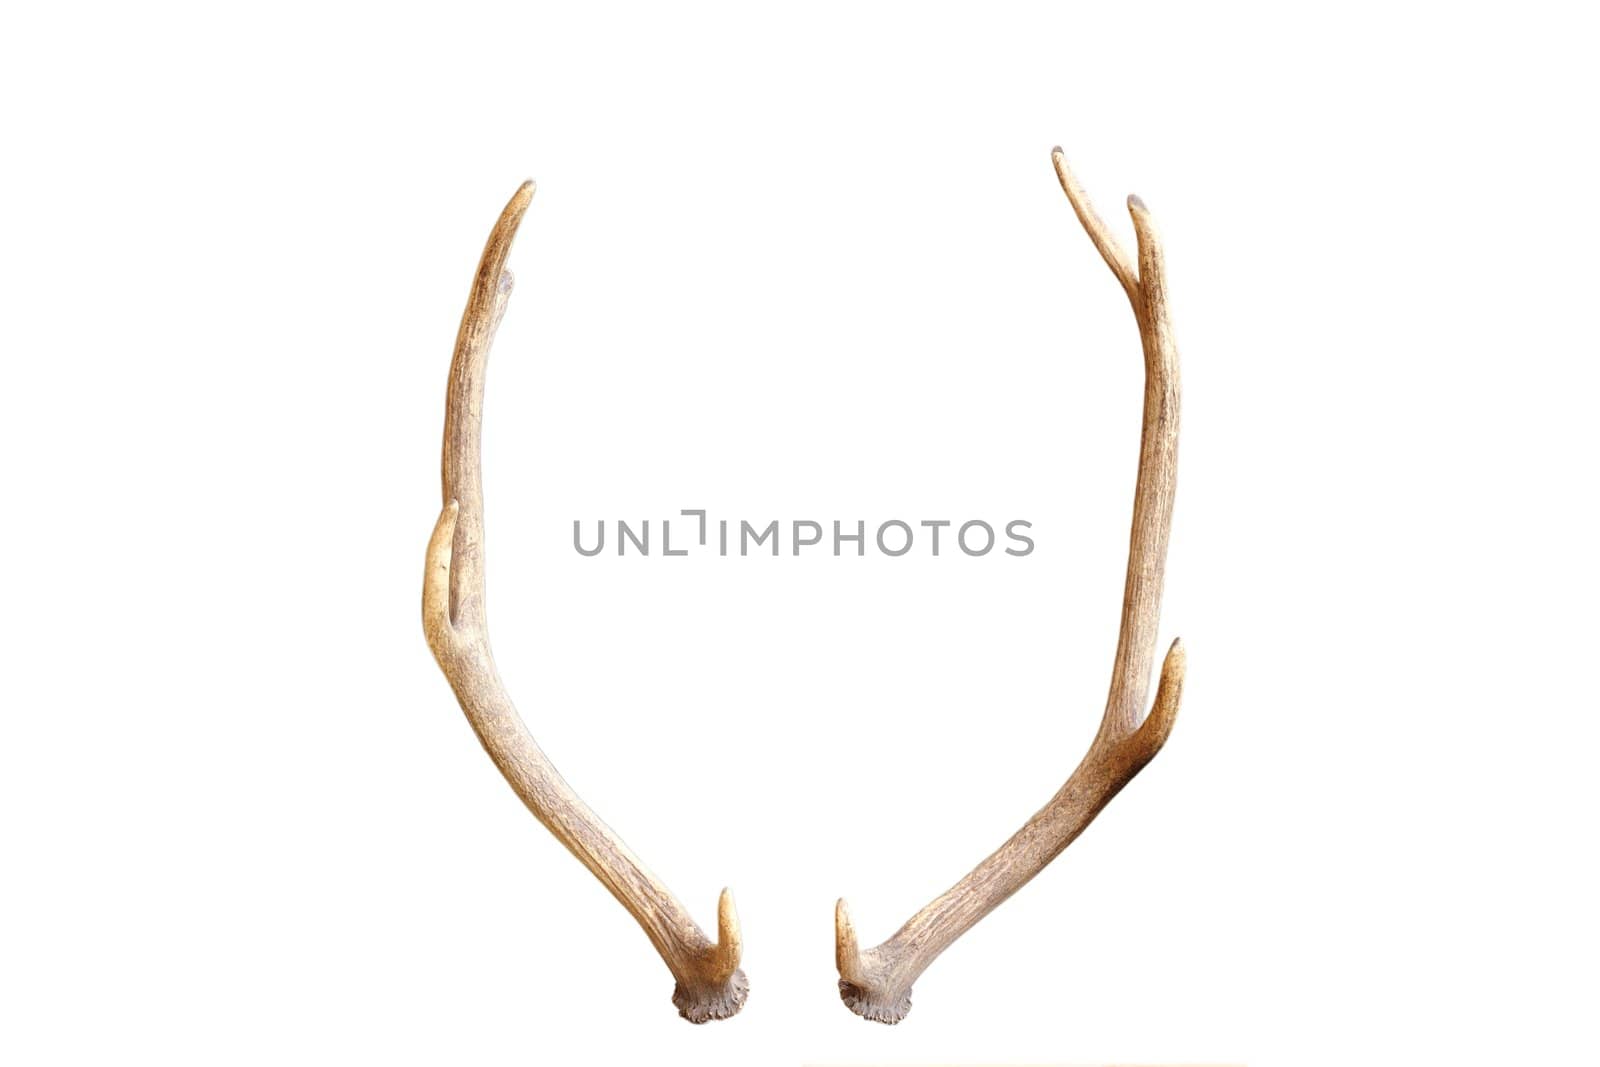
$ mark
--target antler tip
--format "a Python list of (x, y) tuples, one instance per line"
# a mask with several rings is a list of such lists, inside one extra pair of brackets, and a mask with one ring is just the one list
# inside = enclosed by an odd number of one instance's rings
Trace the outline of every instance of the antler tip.
[(1181, 638), (1175, 638), (1169, 648), (1162, 665), (1158, 687), (1158, 700), (1162, 690), (1171, 690), (1174, 703), (1181, 692), (1187, 665), (1187, 652)]
[(1173, 706), (1172, 714), (1176, 715), (1176, 704), (1181, 695), (1182, 688), (1186, 673), (1187, 659), (1186, 649), (1181, 638), (1175, 638), (1163, 662), (1158, 688), (1158, 700), (1162, 690), (1170, 691)]
[(846, 900), (840, 897), (836, 902), (835, 913), (836, 941), (836, 967), (843, 978), (854, 978), (859, 970), (859, 947), (856, 933)]
[(452, 560), (454, 535), (459, 517), (460, 506), (458, 500), (452, 498), (445, 503), (438, 517), (429, 547), (430, 562), (448, 569)]
[(742, 934), (734, 899), (730, 888), (724, 887), (720, 893), (718, 907), (718, 945), (732, 949), (733, 963), (737, 965), (742, 943)]
[(507, 203), (485, 250), (486, 256), (490, 255), (492, 250), (497, 253), (498, 262), (503, 264), (505, 256), (509, 249), (511, 239), (520, 225), (522, 218), (529, 206), (536, 190), (536, 184), (531, 178), (522, 182)]
[(426, 556), (422, 606), (424, 631), (431, 649), (439, 656), (450, 643), (451, 625), (449, 598), (454, 537), (460, 505), (452, 498), (443, 506), (429, 540)]
[(1138, 767), (1142, 767), (1159, 751), (1170, 735), (1181, 703), (1186, 671), (1186, 650), (1180, 638), (1173, 641), (1163, 662), (1152, 707), (1136, 734), (1136, 759)]

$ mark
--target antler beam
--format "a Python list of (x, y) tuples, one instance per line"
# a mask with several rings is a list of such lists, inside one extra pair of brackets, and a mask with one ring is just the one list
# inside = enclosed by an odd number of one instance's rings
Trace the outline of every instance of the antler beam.
[(841, 997), (850, 1009), (868, 1019), (893, 1025), (908, 1014), (913, 981), (952, 943), (1044, 869), (1163, 747), (1178, 711), (1186, 660), (1181, 643), (1175, 640), (1166, 656), (1150, 714), (1144, 710), (1155, 646), (1176, 479), (1180, 392), (1177, 353), (1169, 324), (1162, 249), (1146, 207), (1135, 195), (1127, 199), (1139, 249), (1136, 266), (1104, 225), (1056, 147), (1051, 155), (1060, 182), (1081, 224), (1130, 299), (1142, 342), (1146, 377), (1142, 433), (1121, 624), (1108, 699), (1100, 728), (1084, 758), (1055, 796), (1014, 835), (958, 883), (910, 919), (893, 937), (876, 947), (862, 951), (844, 899), (836, 905), (836, 959)]
[(485, 616), (481, 425), (486, 365), (493, 338), (512, 291), (512, 276), (504, 266), (512, 241), (535, 190), (529, 181), (512, 196), (486, 242), (460, 326), (449, 377), (443, 452), (443, 507), (428, 545), (423, 594), (423, 622), (428, 643), (483, 747), (527, 808), (593, 873), (638, 922), (677, 981), (672, 1000), (683, 1017), (696, 1024), (737, 1014), (748, 995), (748, 981), (739, 966), (742, 942), (731, 894), (724, 888), (718, 906), (718, 939), (712, 943), (670, 891), (649, 873), (619, 837), (572, 790), (534, 740), (505, 691), (493, 659)]

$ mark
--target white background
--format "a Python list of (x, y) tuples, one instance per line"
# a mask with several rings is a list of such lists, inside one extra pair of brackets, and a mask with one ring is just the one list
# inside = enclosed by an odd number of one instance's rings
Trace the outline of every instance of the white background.
[[(982, 1061), (1498, 1062), (1595, 1056), (1595, 435), (1593, 42), (1577, 7), (1121, 5), (716, 7), (67, 5), (8, 13), (0, 40), (6, 591), (0, 707), (0, 1058), (10, 1063), (738, 1063)], [(1047, 151), (1059, 141), (1112, 225), (1131, 241), (1121, 198), (1139, 191), (1164, 231), (1186, 390), (1181, 475), (1161, 639), (1186, 638), (1190, 685), (1170, 745), (1059, 861), (931, 966), (901, 1027), (865, 1024), (836, 998), (831, 906), (844, 893), (871, 944), (971, 867), (1055, 790), (1095, 731), (1114, 646), (1138, 433), (1141, 369), (1131, 313), (1056, 187)], [(519, 284), (491, 366), (485, 439), (492, 627), (504, 674), (532, 729), (567, 776), (708, 927), (721, 885), (736, 889), (754, 992), (738, 1019), (695, 1029), (675, 1017), (670, 978), (630, 919), (522, 808), (481, 752), (421, 640), (421, 552), (436, 514), (445, 368), (476, 257), (500, 206), (526, 175), (541, 185), (510, 262)], [(1031, 519), (1032, 557), (579, 558), (571, 520), (662, 518), (696, 506), (728, 519)]]

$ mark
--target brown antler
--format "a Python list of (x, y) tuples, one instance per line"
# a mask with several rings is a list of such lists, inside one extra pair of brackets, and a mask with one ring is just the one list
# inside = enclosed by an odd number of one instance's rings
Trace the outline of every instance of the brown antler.
[(1169, 325), (1161, 247), (1146, 208), (1136, 196), (1128, 199), (1138, 245), (1137, 271), (1096, 213), (1056, 148), (1051, 154), (1059, 180), (1081, 223), (1131, 301), (1142, 341), (1146, 376), (1142, 434), (1121, 625), (1108, 700), (1101, 725), (1085, 757), (1055, 796), (1003, 845), (954, 886), (910, 919), (892, 938), (875, 948), (861, 951), (844, 899), (836, 905), (836, 953), (841, 997), (849, 1008), (866, 1019), (893, 1024), (907, 1015), (913, 982), (942, 951), (1040, 872), (1075, 839), (1117, 793), (1150, 761), (1166, 741), (1178, 710), (1186, 662), (1181, 643), (1175, 640), (1165, 659), (1153, 706), (1146, 717), (1143, 712), (1154, 651), (1175, 486), (1179, 413), (1178, 357)]
[(503, 268), (514, 236), (535, 189), (528, 181), (512, 196), (487, 241), (460, 326), (449, 378), (443, 453), (443, 507), (428, 546), (423, 595), (423, 621), (428, 643), (479, 739), (512, 788), (536, 817), (595, 875), (639, 923), (678, 982), (672, 998), (682, 1016), (695, 1024), (736, 1015), (746, 999), (749, 984), (740, 968), (741, 935), (730, 892), (724, 888), (718, 905), (718, 941), (708, 939), (683, 907), (565, 782), (530, 734), (505, 691), (493, 660), (485, 617), (482, 490), (480, 454), (482, 406), (487, 356), (512, 288), (512, 275)]

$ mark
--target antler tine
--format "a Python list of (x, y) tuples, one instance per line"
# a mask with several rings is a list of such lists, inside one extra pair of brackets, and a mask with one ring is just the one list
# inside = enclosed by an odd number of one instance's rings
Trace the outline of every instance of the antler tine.
[(1155, 648), (1166, 554), (1175, 492), (1180, 395), (1177, 355), (1168, 317), (1161, 245), (1143, 201), (1131, 196), (1128, 203), (1138, 244), (1137, 267), (1106, 227), (1056, 147), (1051, 158), (1062, 187), (1081, 224), (1130, 300), (1140, 333), (1146, 371), (1143, 423), (1123, 605), (1110, 689), (1100, 728), (1085, 756), (1056, 795), (1015, 834), (958, 883), (911, 918), (893, 937), (876, 947), (862, 951), (844, 899), (836, 905), (836, 953), (841, 997), (848, 1007), (869, 1020), (897, 1024), (909, 1011), (913, 981), (953, 942), (1024, 885), (1061, 853), (1163, 746), (1174, 723), (1182, 693), (1186, 658), (1181, 642), (1174, 641), (1164, 661), (1154, 702), (1147, 715), (1144, 707)]
[(533, 195), (534, 185), (528, 181), (510, 199), (486, 242), (459, 330), (449, 378), (442, 464), (444, 505), (428, 545), (423, 592), (423, 624), (428, 643), (479, 740), (514, 791), (539, 821), (595, 875), (641, 926), (677, 981), (672, 1000), (682, 1016), (695, 1024), (731, 1016), (740, 1011), (748, 992), (748, 981), (739, 967), (742, 939), (731, 893), (724, 888), (718, 903), (718, 939), (714, 944), (697, 926), (688, 912), (567, 784), (532, 737), (502, 685), (491, 651), (484, 605), (483, 506), (481, 476), (481, 423), (486, 364), (493, 338), (511, 291), (511, 274), (503, 268), (516, 231)]
[(535, 192), (535, 183), (527, 180), (513, 194), (494, 226), (483, 250), (460, 324), (449, 376), (442, 467), (444, 501), (456, 500), (460, 505), (451, 582), (451, 618), (459, 625), (482, 625), (484, 619), (483, 505), (481, 473), (481, 424), (487, 364), (493, 340), (510, 298), (515, 279), (504, 267), (517, 231)]
[(1138, 277), (1132, 264), (1118, 241), (1111, 233), (1065, 161), (1063, 150), (1058, 146), (1051, 151), (1052, 162), (1060, 183), (1083, 228), (1131, 300), (1137, 302)]

